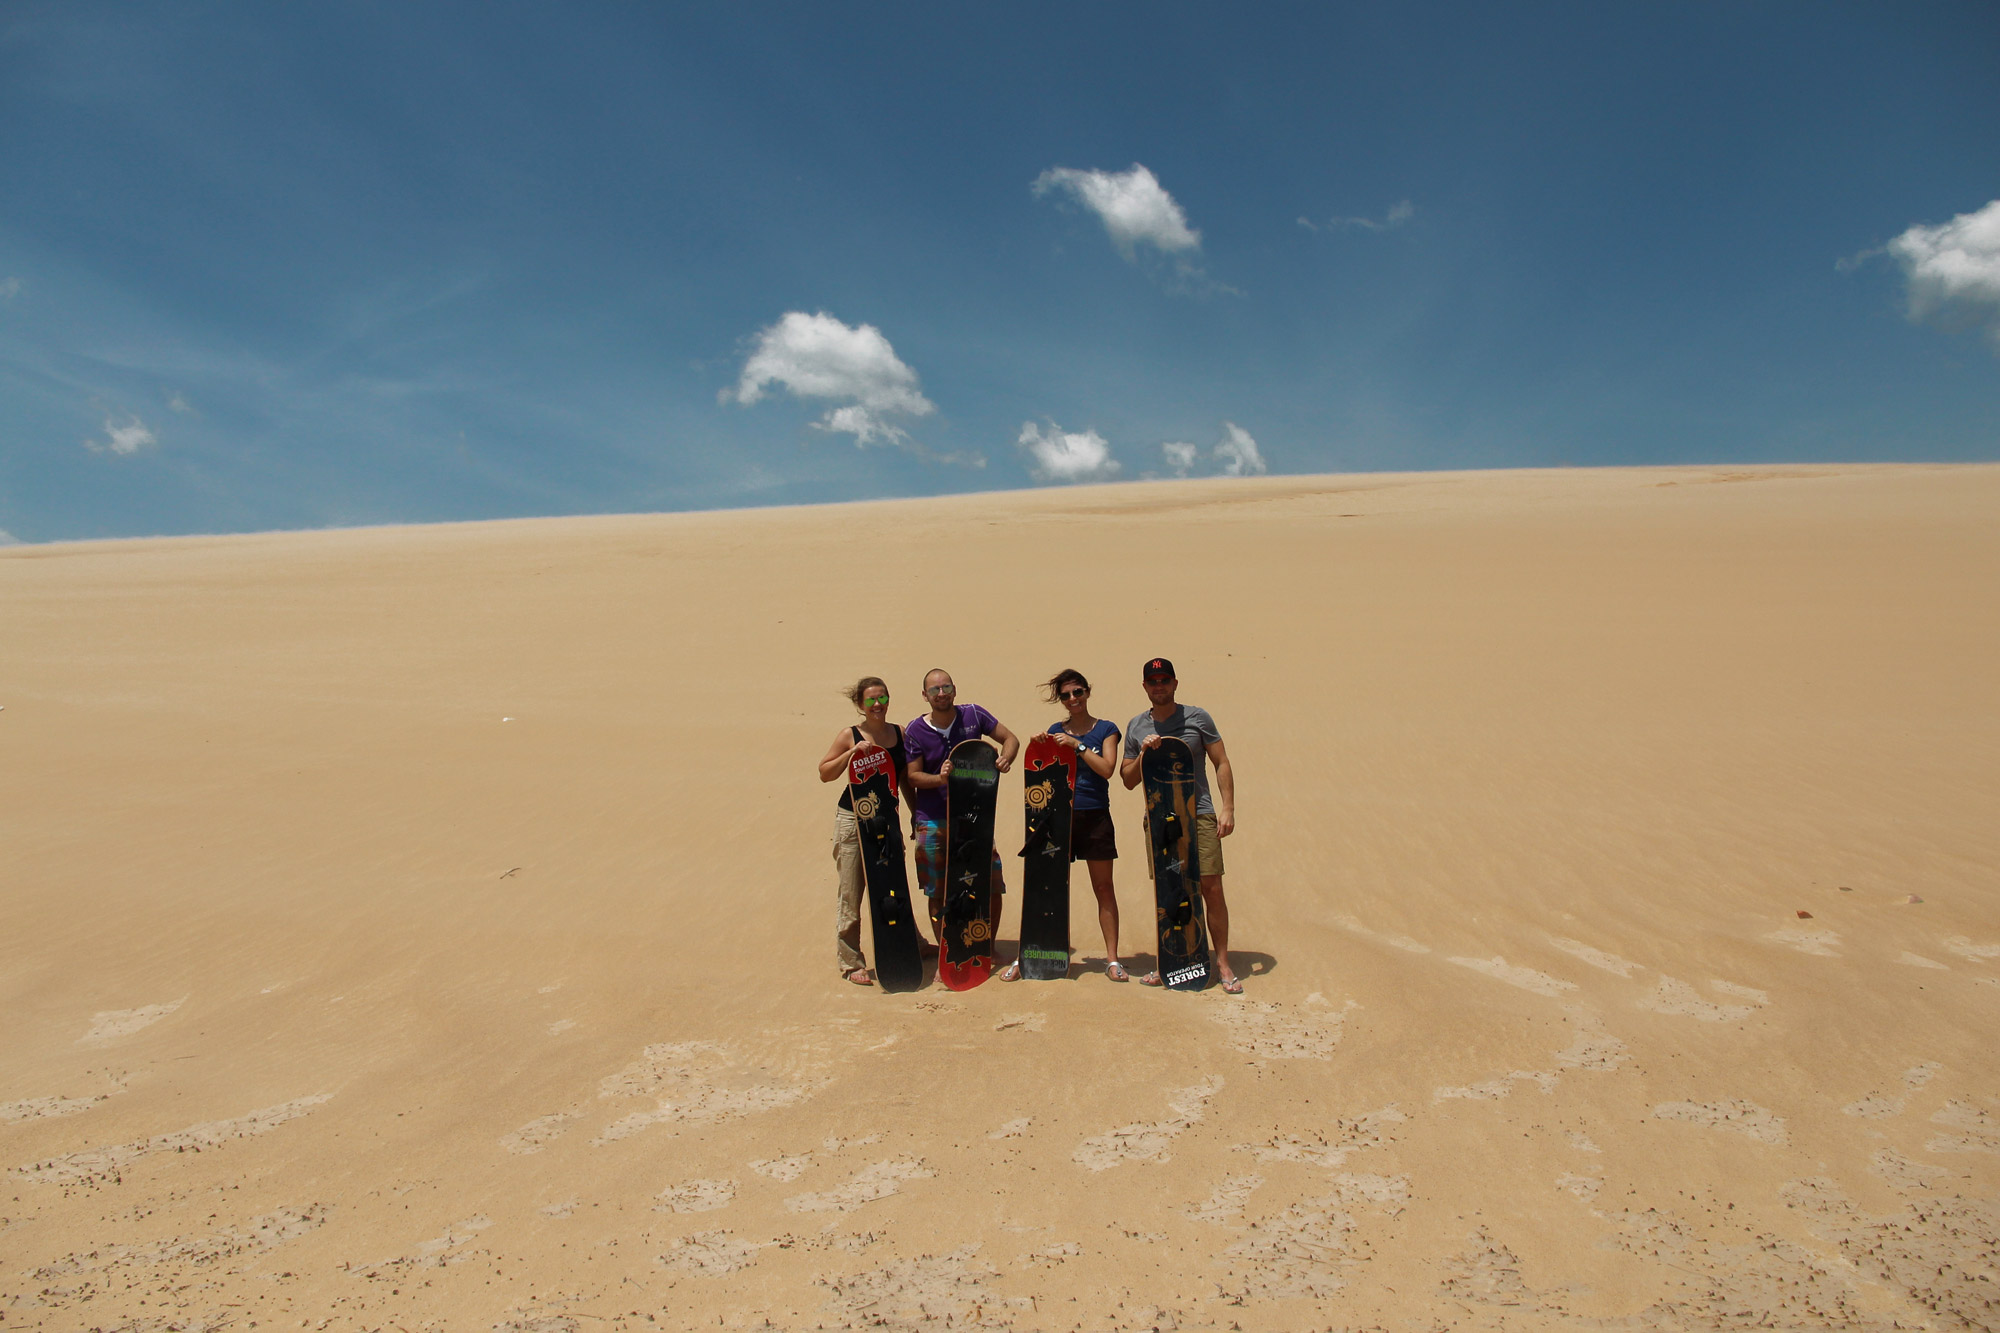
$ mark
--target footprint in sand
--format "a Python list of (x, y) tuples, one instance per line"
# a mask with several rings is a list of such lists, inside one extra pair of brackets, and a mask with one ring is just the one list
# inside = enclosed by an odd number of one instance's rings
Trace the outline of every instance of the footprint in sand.
[(1370, 929), (1352, 915), (1341, 915), (1333, 918), (1336, 924), (1349, 932), (1362, 938), (1386, 944), (1403, 951), (1415, 954), (1427, 954), (1432, 952), (1428, 946), (1406, 936), (1381, 934)]
[(1565, 1172), (1556, 1178), (1555, 1187), (1568, 1191), (1578, 1199), (1588, 1202), (1595, 1198), (1603, 1182), (1597, 1178)]
[(1552, 998), (1577, 988), (1576, 984), (1529, 968), (1509, 965), (1502, 956), (1497, 955), (1490, 960), (1461, 957), (1452, 957), (1447, 961), (1482, 973), (1510, 985)]
[(671, 1187), (659, 1193), (654, 1211), (676, 1213), (691, 1213), (717, 1210), (727, 1206), (734, 1200), (737, 1190), (736, 1181), (730, 1180), (696, 1179)]
[(760, 1175), (785, 1183), (789, 1183), (805, 1173), (813, 1164), (813, 1157), (809, 1152), (770, 1159), (753, 1161), (748, 1164), (750, 1170)]
[(993, 1026), (993, 1030), (997, 1032), (1011, 1031), (1032, 1033), (1043, 1031), (1047, 1017), (1045, 1013), (1011, 1013), (1003, 1015)]
[(907, 1155), (878, 1162), (859, 1171), (845, 1183), (829, 1191), (794, 1196), (785, 1200), (786, 1208), (796, 1212), (852, 1211), (864, 1205), (897, 1194), (903, 1182), (934, 1177), (936, 1173), (926, 1166), (922, 1158)]
[(1783, 1146), (1789, 1143), (1789, 1132), (1785, 1120), (1769, 1110), (1744, 1099), (1725, 1099), (1710, 1103), (1676, 1102), (1661, 1103), (1653, 1107), (1652, 1114), (1655, 1119), (1678, 1121), (1739, 1134), (1758, 1142), (1774, 1146)]
[(1479, 1083), (1462, 1087), (1439, 1087), (1433, 1091), (1433, 1103), (1456, 1099), (1477, 1100), (1496, 1100), (1510, 1097), (1515, 1082), (1528, 1082), (1534, 1084), (1544, 1095), (1554, 1092), (1559, 1076), (1549, 1072), (1528, 1072), (1516, 1070)]
[(1072, 1155), (1074, 1161), (1092, 1171), (1101, 1171), (1129, 1162), (1164, 1162), (1170, 1160), (1168, 1148), (1172, 1140), (1200, 1121), (1208, 1101), (1216, 1095), (1224, 1084), (1220, 1077), (1211, 1077), (1200, 1084), (1172, 1094), (1168, 1103), (1174, 1117), (1162, 1121), (1130, 1124), (1083, 1141)]
[[(1843, 1111), (1846, 1115), (1868, 1118), (1884, 1118), (1900, 1114), (1905, 1106), (1907, 1098), (1876, 1092), (1871, 1093), (1843, 1107)], [(1928, 1084), (1942, 1066), (1936, 1062), (1924, 1062), (1905, 1071), (1900, 1078), (1907, 1088), (1918, 1089)]]
[(1211, 1008), (1210, 1018), (1229, 1029), (1229, 1045), (1238, 1050), (1264, 1059), (1307, 1059), (1330, 1060), (1341, 1038), (1345, 1016), (1343, 1010), (1334, 1010), (1316, 992), (1305, 1004), (1294, 1010), (1275, 1003), (1240, 1000)]
[(186, 996), (172, 1002), (150, 1005), (132, 1009), (99, 1012), (93, 1016), (91, 1027), (76, 1043), (86, 1045), (99, 1045), (140, 1031), (177, 1011), (186, 1001)]
[(1385, 1107), (1350, 1120), (1337, 1120), (1330, 1134), (1314, 1131), (1309, 1135), (1279, 1134), (1262, 1143), (1233, 1145), (1233, 1151), (1253, 1153), (1259, 1162), (1295, 1162), (1326, 1168), (1338, 1167), (1353, 1153), (1381, 1146), (1393, 1139), (1392, 1126), (1406, 1122), (1409, 1118), (1392, 1102)]
[[(1635, 1002), (1635, 1007), (1652, 1012), (1693, 1018), (1699, 1021), (1714, 1023), (1736, 1021), (1750, 1017), (1755, 1011), (1755, 1005), (1722, 1005), (1706, 1000), (1689, 984), (1674, 978), (1662, 976), (1656, 992)], [(1761, 996), (1763, 992), (1753, 992), (1746, 986), (1723, 992), (1748, 998), (1750, 994)], [(1717, 989), (1728, 983), (1718, 983)]]
[(1976, 1152), (2000, 1155), (2000, 1121), (1994, 1114), (1963, 1100), (1953, 1100), (1931, 1116), (1932, 1123), (1965, 1132), (1956, 1136), (1942, 1135), (1934, 1137), (1925, 1145), (1926, 1151), (1937, 1153), (1959, 1153)]
[(8, 1124), (40, 1119), (65, 1117), (89, 1110), (125, 1090), (122, 1085), (108, 1092), (89, 1097), (68, 1098), (57, 1096), (47, 1096), (0, 1104), (0, 1124)]
[(1837, 933), (1824, 928), (1793, 926), (1786, 926), (1762, 936), (1766, 940), (1813, 956), (1839, 957), (1838, 946), (1841, 938)]
[(1022, 1136), (1032, 1123), (1032, 1117), (1022, 1117), (1005, 1123), (992, 1132), (987, 1136), (989, 1140), (1002, 1140)]
[(167, 1152), (199, 1151), (219, 1147), (234, 1140), (261, 1135), (308, 1114), (332, 1098), (330, 1093), (304, 1097), (229, 1120), (201, 1123), (179, 1131), (119, 1145), (77, 1152), (16, 1168), (13, 1175), (33, 1183), (79, 1183), (118, 1176), (124, 1167), (144, 1157)]
[(1221, 1224), (1240, 1216), (1250, 1196), (1265, 1180), (1260, 1174), (1250, 1174), (1227, 1176), (1212, 1192), (1207, 1201), (1199, 1205), (1183, 1210), (1186, 1216), (1195, 1221)]
[(1565, 1008), (1567, 1020), (1576, 1026), (1576, 1035), (1569, 1047), (1554, 1054), (1553, 1059), (1560, 1065), (1581, 1070), (1606, 1072), (1613, 1071), (1632, 1057), (1624, 1042), (1604, 1028), (1595, 1011), (1579, 1006)]
[(2000, 956), (2000, 944), (1980, 944), (1963, 935), (1957, 935), (1943, 940), (1943, 947), (1948, 951), (1969, 961), (1976, 962), (1985, 962)]
[(1563, 937), (1550, 936), (1549, 941), (1556, 948), (1581, 960), (1591, 966), (1624, 978), (1629, 978), (1634, 971), (1644, 970), (1642, 966), (1613, 954), (1602, 951), (1576, 940)]
[(569, 1124), (583, 1115), (581, 1107), (567, 1110), (538, 1118), (503, 1136), (498, 1140), (499, 1146), (509, 1153), (524, 1155), (537, 1153), (568, 1130)]
[(656, 1261), (662, 1268), (707, 1277), (719, 1277), (746, 1268), (766, 1245), (741, 1239), (724, 1230), (710, 1230), (677, 1239), (670, 1251), (657, 1257)]

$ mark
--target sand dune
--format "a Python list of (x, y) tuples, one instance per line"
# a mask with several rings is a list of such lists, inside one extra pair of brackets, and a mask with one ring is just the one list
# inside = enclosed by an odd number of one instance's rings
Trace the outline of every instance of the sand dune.
[[(2000, 467), (1608, 470), (1168, 483), (822, 508), (23, 547), (0, 550), (0, 1005), (0, 1308), (10, 1329), (1206, 1328), (1993, 1328), (2000, 1324)], [(811, 778), (856, 674), (885, 675), (906, 718), (932, 665), (1020, 731), (1054, 720), (1034, 684), (1073, 664), (1120, 726), (1142, 706), (1137, 666), (1157, 652), (1177, 661), (1185, 699), (1214, 711), (1238, 770), (1240, 829), (1227, 848), (1242, 997), (1169, 995), (1108, 982), (1080, 882), (1073, 980), (888, 996), (841, 982), (833, 949), (832, 789)], [(1145, 873), (1119, 863), (1129, 956), (1149, 962)], [(1017, 778), (1003, 786), (1003, 840), (1020, 835)]]

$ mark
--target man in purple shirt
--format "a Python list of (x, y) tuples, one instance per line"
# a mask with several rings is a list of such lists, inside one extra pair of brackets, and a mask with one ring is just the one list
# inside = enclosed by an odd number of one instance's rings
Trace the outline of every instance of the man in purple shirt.
[[(938, 929), (941, 903), (937, 891), (944, 880), (946, 853), (946, 790), (951, 748), (966, 740), (989, 736), (1000, 742), (999, 772), (1007, 772), (1019, 751), (1019, 739), (982, 706), (956, 704), (956, 688), (949, 673), (935, 668), (924, 677), (923, 691), (931, 711), (911, 721), (905, 729), (911, 813), (911, 827), (919, 884), (929, 903), (934, 936)], [(1002, 864), (996, 847), (993, 860), (990, 918), (998, 918), (998, 896), (1005, 892)]]

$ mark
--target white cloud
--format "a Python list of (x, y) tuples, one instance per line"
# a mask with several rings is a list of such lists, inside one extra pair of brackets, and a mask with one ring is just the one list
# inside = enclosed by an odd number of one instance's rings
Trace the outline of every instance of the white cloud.
[(1382, 218), (1336, 216), (1328, 219), (1325, 224), (1317, 224), (1305, 217), (1297, 218), (1299, 225), (1311, 231), (1349, 227), (1356, 227), (1377, 233), (1396, 229), (1411, 220), (1417, 211), (1412, 201), (1404, 199), (1391, 206)]
[(1948, 222), (1934, 226), (1914, 225), (1888, 243), (1886, 250), (1902, 264), (1908, 285), (1908, 314), (1912, 320), (1932, 323), (1956, 333), (1983, 326), (2000, 350), (2000, 200), (1994, 200), (1976, 212), (1958, 215)]
[(1263, 475), (1268, 469), (1256, 442), (1249, 433), (1233, 423), (1224, 421), (1225, 438), (1215, 447), (1214, 455), (1221, 464), (1223, 476)]
[(1109, 480), (1118, 474), (1121, 464), (1111, 456), (1108, 442), (1095, 431), (1064, 432), (1052, 421), (1046, 433), (1033, 422), (1024, 422), (1016, 443), (1030, 454), (1032, 461), (1031, 472), (1036, 480), (1046, 483), (1071, 483)]
[(4, 529), (0, 529), (0, 546), (8, 546), (22, 544), (22, 540)]
[(194, 409), (181, 391), (175, 390), (168, 396), (167, 405), (170, 410), (179, 413), (192, 413)]
[(1136, 163), (1124, 173), (1058, 167), (1045, 170), (1032, 185), (1037, 196), (1061, 190), (1097, 214), (1115, 246), (1126, 259), (1134, 258), (1134, 246), (1148, 243), (1165, 253), (1180, 255), (1200, 250), (1201, 232), (1190, 227), (1182, 209), (1148, 168)]
[(761, 401), (770, 385), (780, 385), (795, 397), (848, 400), (827, 409), (815, 426), (820, 429), (853, 434), (857, 444), (890, 443), (912, 447), (907, 433), (892, 418), (925, 416), (936, 410), (920, 391), (917, 373), (897, 356), (888, 340), (873, 325), (848, 326), (830, 314), (791, 311), (760, 333), (734, 390), (725, 389), (719, 397), (748, 405)]
[(18, 295), (22, 288), (22, 284), (19, 278), (14, 276), (10, 276), (0, 281), (0, 299), (11, 301)]
[(1166, 465), (1175, 477), (1186, 477), (1197, 461), (1199, 450), (1194, 444), (1183, 442), (1164, 442), (1161, 446)]
[(121, 456), (131, 456), (157, 444), (157, 436), (135, 415), (121, 425), (112, 415), (105, 418), (106, 439), (100, 440), (92, 438), (84, 441), (87, 448), (94, 452), (105, 453)]

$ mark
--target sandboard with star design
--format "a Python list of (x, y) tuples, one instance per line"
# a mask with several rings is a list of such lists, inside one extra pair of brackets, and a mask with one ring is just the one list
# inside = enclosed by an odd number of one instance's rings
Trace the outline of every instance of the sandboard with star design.
[(1023, 758), (1026, 840), (1021, 854), (1024, 860), (1020, 934), (1022, 976), (1036, 980), (1064, 979), (1068, 977), (1070, 956), (1069, 930), (1072, 802), (1078, 760), (1076, 748), (1060, 743), (1053, 734), (1041, 733), (1029, 739)]
[(850, 759), (848, 779), (861, 847), (864, 874), (870, 906), (875, 978), (885, 992), (914, 991), (923, 985), (923, 967), (900, 825), (896, 769), (890, 754), (878, 746), (865, 745)]
[(998, 752), (990, 742), (975, 738), (954, 746), (949, 757), (951, 771), (947, 776), (946, 864), (938, 978), (950, 990), (968, 990), (984, 982), (991, 973), (993, 958), (993, 914), (999, 906), (991, 896), (998, 781)]
[(1183, 741), (1165, 736), (1141, 757), (1149, 849), (1156, 899), (1159, 946), (1158, 972), (1169, 989), (1199, 991), (1210, 983), (1208, 944), (1200, 892), (1194, 822), (1198, 793), (1192, 752)]

